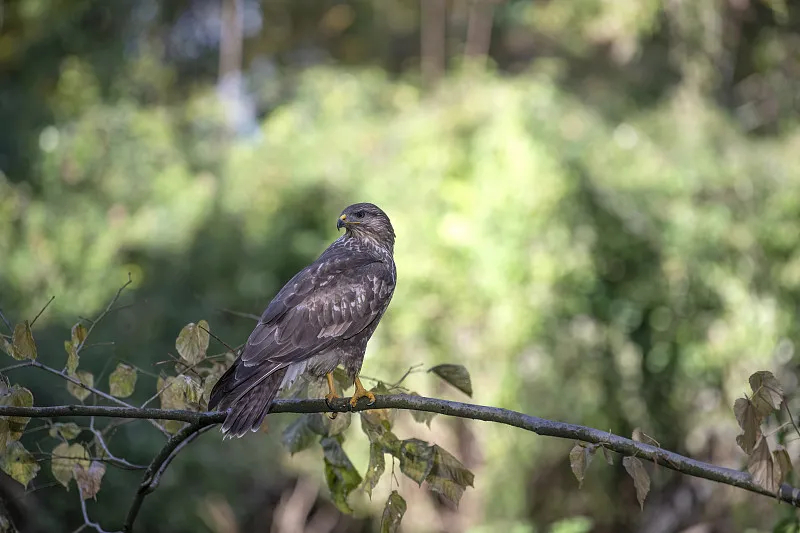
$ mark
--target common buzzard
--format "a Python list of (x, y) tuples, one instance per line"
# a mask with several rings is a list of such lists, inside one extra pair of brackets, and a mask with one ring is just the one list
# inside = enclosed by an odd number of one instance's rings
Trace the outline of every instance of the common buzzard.
[(374, 394), (365, 390), (358, 377), (368, 342), (390, 302), (396, 283), (396, 269), (393, 257), (395, 234), (389, 219), (381, 209), (371, 203), (358, 203), (345, 208), (337, 220), (337, 229), (345, 228), (345, 233), (333, 242), (318, 259), (295, 275), (278, 293), (266, 309), (236, 360), (215, 385), (210, 396), (209, 409), (230, 410), (221, 428), (226, 437), (245, 435), (248, 430), (257, 431), (277, 393), (305, 373), (317, 379), (326, 376), (329, 389), (328, 400), (337, 397), (332, 372), (340, 363), (355, 384), (355, 392), (350, 401), (353, 406), (363, 396), (375, 401)]

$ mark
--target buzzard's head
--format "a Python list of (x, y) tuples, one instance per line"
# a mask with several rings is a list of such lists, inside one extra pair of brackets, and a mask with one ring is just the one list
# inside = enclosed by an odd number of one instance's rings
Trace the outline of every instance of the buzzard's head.
[(380, 208), (370, 203), (358, 203), (346, 207), (338, 218), (337, 229), (345, 228), (347, 234), (351, 236), (370, 238), (375, 240), (391, 250), (393, 246), (395, 238), (394, 230), (388, 217)]

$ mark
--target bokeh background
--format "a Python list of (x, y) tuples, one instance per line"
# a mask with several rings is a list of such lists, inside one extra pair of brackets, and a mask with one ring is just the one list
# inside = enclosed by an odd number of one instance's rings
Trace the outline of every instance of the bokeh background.
[[(93, 337), (116, 344), (86, 350), (80, 365), (98, 374), (121, 358), (157, 374), (183, 324), (204, 319), (231, 345), (244, 341), (253, 323), (222, 308), (258, 314), (284, 282), (336, 237), (335, 216), (350, 202), (371, 201), (385, 209), (396, 227), (399, 281), (392, 305), (369, 347), (363, 373), (391, 380), (413, 364), (464, 363), (473, 375), (474, 401), (627, 434), (638, 426), (670, 450), (737, 469), (744, 465), (731, 406), (755, 370), (772, 370), (791, 394), (797, 385), (800, 284), (800, 6), (791, 0), (488, 1), (444, 0), (169, 0), (0, 0), (0, 308), (15, 320), (31, 319), (52, 294), (57, 297), (33, 329), (43, 361), (61, 368), (70, 325), (101, 310), (131, 271), (134, 283)], [(436, 417), (430, 429), (398, 415), (397, 434), (437, 442), (457, 455), (477, 476), (457, 511), (404, 478), (399, 487), (409, 504), (404, 532), (609, 532), (686, 533), (796, 531), (795, 513), (767, 498), (658, 469), (643, 512), (624, 467), (595, 460), (580, 491), (567, 461), (571, 443), (494, 425)], [(356, 517), (341, 516), (327, 500), (319, 447), (289, 457), (279, 443), (279, 429), (293, 417), (276, 414), (267, 433), (224, 444), (213, 430), (186, 449), (142, 509), (140, 532), (373, 532), (390, 484), (386, 475), (371, 501), (355, 495)], [(82, 523), (77, 495), (51, 483), (45, 468), (27, 495), (5, 477), (3, 495), (24, 531), (70, 531)], [(90, 514), (108, 529), (118, 528), (141, 474), (110, 470)], [(164, 441), (150, 425), (126, 424), (109, 443), (116, 454), (146, 463)], [(12, 376), (33, 390), (38, 405), (73, 402), (59, 380), (23, 369)], [(466, 400), (428, 374), (413, 374), (407, 384), (421, 394)], [(345, 448), (361, 472), (367, 465), (367, 441), (354, 422)], [(156, 379), (141, 378), (134, 399), (153, 395)]]

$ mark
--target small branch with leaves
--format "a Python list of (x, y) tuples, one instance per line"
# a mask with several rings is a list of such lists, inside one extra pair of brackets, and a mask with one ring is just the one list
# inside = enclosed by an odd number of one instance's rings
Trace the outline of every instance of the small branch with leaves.
[[(401, 473), (458, 506), (465, 489), (474, 485), (474, 475), (452, 454), (436, 444), (415, 438), (401, 439), (393, 431), (397, 410), (409, 410), (415, 421), (429, 425), (436, 414), (505, 424), (544, 436), (578, 441), (569, 453), (570, 465), (581, 486), (588, 466), (599, 449), (608, 463), (613, 464), (612, 451), (622, 455), (622, 464), (633, 479), (639, 503), (643, 506), (651, 485), (645, 461), (685, 474), (734, 486), (800, 507), (800, 490), (785, 483), (793, 470), (788, 452), (780, 446), (770, 448), (763, 423), (776, 417), (783, 406), (790, 420), (783, 428), (792, 428), (800, 435), (785, 401), (783, 389), (770, 372), (758, 372), (749, 378), (753, 396), (738, 399), (733, 410), (743, 432), (736, 440), (748, 457), (746, 472), (705, 463), (666, 450), (637, 428), (631, 439), (584, 426), (553, 421), (505, 409), (424, 397), (413, 392), (403, 383), (411, 374), (428, 371), (470, 397), (473, 389), (468, 371), (460, 364), (442, 364), (426, 369), (414, 366), (391, 385), (373, 377), (376, 402), (370, 406), (363, 400), (354, 409), (344, 397), (330, 402), (322, 399), (322, 384), (301, 379), (287, 391), (289, 398), (276, 400), (269, 412), (302, 414), (287, 427), (281, 437), (284, 447), (293, 454), (319, 443), (332, 502), (344, 513), (353, 513), (348, 503), (349, 494), (361, 487), (369, 496), (386, 470), (386, 454)], [(95, 326), (112, 310), (126, 283), (88, 329), (78, 322), (65, 343), (67, 358), (63, 372), (39, 362), (30, 323), (24, 321), (12, 328), (12, 336), (0, 335), (0, 344), (10, 356), (21, 362), (0, 370), (1, 373), (29, 366), (63, 377), (70, 395), (82, 403), (91, 397), (98, 405), (35, 406), (31, 391), (4, 378), (0, 384), (0, 469), (27, 488), (41, 470), (38, 457), (49, 459), (52, 476), (66, 488), (76, 480), (84, 522), (79, 528), (106, 531), (89, 517), (84, 500), (98, 496), (107, 467), (145, 471), (121, 530), (131, 533), (145, 497), (156, 489), (170, 464), (189, 444), (225, 418), (225, 413), (205, 411), (211, 389), (235, 356), (228, 345), (222, 354), (209, 355), (210, 325), (204, 320), (184, 326), (176, 340), (175, 375), (151, 374), (122, 361), (108, 377), (108, 393), (101, 389), (90, 372), (78, 370), (80, 353)], [(108, 439), (118, 421), (147, 420), (169, 438), (148, 466), (134, 464), (111, 452)], [(369, 464), (362, 478), (342, 447), (354, 413), (359, 413), (361, 429), (370, 443)], [(59, 442), (50, 452), (29, 452), (20, 441), (32, 418), (45, 419), (48, 437)], [(406, 502), (397, 490), (393, 490), (384, 506), (381, 531), (396, 531), (406, 509)], [(148, 399), (138, 407), (122, 399), (132, 397), (142, 376), (155, 379)], [(351, 386), (345, 373), (338, 370), (333, 374), (340, 390)], [(89, 424), (51, 421), (60, 418), (89, 419)], [(334, 419), (322, 415), (328, 412), (345, 413)], [(161, 408), (147, 407), (158, 398)], [(100, 419), (109, 421), (104, 428), (95, 423)]]

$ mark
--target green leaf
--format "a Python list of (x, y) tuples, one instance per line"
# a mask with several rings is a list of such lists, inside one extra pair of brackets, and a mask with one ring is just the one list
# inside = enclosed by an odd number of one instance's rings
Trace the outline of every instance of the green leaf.
[(350, 425), (352, 420), (352, 413), (348, 412), (337, 413), (336, 418), (332, 419), (325, 413), (318, 413), (314, 415), (311, 427), (318, 435), (331, 437), (342, 434)]
[(181, 331), (176, 341), (176, 349), (181, 357), (190, 364), (195, 364), (200, 362), (205, 358), (210, 338), (209, 334), (210, 328), (208, 322), (204, 320), (200, 320), (197, 324), (191, 323), (187, 324)]
[(79, 488), (81, 494), (84, 500), (94, 498), (100, 489), (101, 483), (106, 470), (105, 466), (102, 462), (96, 461), (92, 461), (87, 469), (81, 462), (75, 464), (73, 468), (73, 475)]
[(27, 451), (20, 442), (14, 441), (9, 444), (4, 454), (0, 458), (0, 468), (13, 479), (19, 482), (27, 489), (30, 482), (36, 476), (40, 469), (40, 467), (31, 453)]
[(37, 355), (37, 350), (35, 342), (33, 338), (29, 322), (25, 321), (24, 323), (16, 324), (12, 338), (12, 345), (11, 356), (16, 360), (36, 359)]
[(438, 445), (433, 445), (433, 456), (432, 467), (426, 479), (429, 488), (443, 496), (457, 506), (467, 486), (472, 487), (474, 482), (474, 474), (468, 469), (454, 456)]
[[(67, 382), (67, 390), (71, 395), (80, 401), (84, 401), (91, 393), (90, 391), (72, 382)], [(78, 371), (73, 377), (88, 387), (93, 387), (93, 375), (87, 371)]]
[(579, 483), (579, 488), (581, 488), (585, 477), (585, 473), (591, 462), (597, 449), (596, 445), (589, 445), (582, 443), (576, 443), (570, 452), (569, 456), (570, 460), (570, 464), (572, 471)]
[(385, 410), (369, 410), (360, 412), (362, 430), (368, 437), (371, 443), (376, 443), (380, 445), (384, 451), (398, 457), (400, 453), (401, 441), (394, 435), (390, 429), (390, 422), (385, 415), (379, 412)]
[[(157, 381), (157, 389), (159, 392), (160, 403), (162, 409), (185, 409), (186, 407), (184, 390), (185, 386), (182, 380), (176, 377), (167, 377), (166, 379), (159, 377)], [(162, 420), (162, 424), (169, 433), (174, 434), (178, 432), (186, 423), (175, 420)]]
[(361, 477), (347, 456), (336, 438), (324, 437), (320, 442), (323, 448), (326, 480), (331, 493), (332, 501), (341, 512), (351, 515), (352, 511), (347, 502), (348, 495), (360, 485), (362, 481)]
[(384, 447), (378, 442), (370, 442), (370, 451), (369, 462), (363, 483), (364, 489), (371, 498), (372, 492), (385, 470)]
[(116, 397), (122, 398), (129, 397), (134, 391), (137, 379), (137, 372), (135, 368), (129, 365), (123, 363), (119, 363), (116, 368), (109, 376), (109, 382), (110, 394)]
[(300, 415), (297, 419), (284, 429), (281, 439), (284, 446), (291, 455), (306, 449), (313, 443), (316, 437), (316, 433), (310, 428), (310, 423), (314, 415)]
[[(33, 403), (33, 396), (30, 390), (15, 384), (11, 388), (8, 395), (0, 397), (0, 405), (20, 407), (32, 407)], [(8, 438), (10, 441), (19, 440), (23, 433), (25, 428), (30, 421), (30, 417), (7, 417), (8, 428), (9, 430)]]
[(14, 353), (13, 344), (7, 340), (5, 336), (0, 336), (0, 344), (2, 345), (3, 349), (9, 356), (14, 357)]
[[(412, 417), (416, 422), (421, 423), (425, 423), (430, 429), (430, 424), (432, 420), (436, 415), (436, 413), (423, 411), (411, 410)], [(417, 392), (410, 392), (409, 395), (412, 396), (420, 396)]]
[(783, 400), (784, 390), (778, 381), (771, 372), (765, 371), (758, 371), (750, 376), (749, 381), (753, 393), (752, 402), (757, 412), (762, 418), (767, 416), (776, 410), (779, 410)]
[(74, 375), (78, 367), (79, 363), (79, 356), (75, 345), (70, 341), (64, 341), (64, 347), (66, 352), (68, 356), (67, 361), (65, 366), (65, 370), (68, 375)]
[(643, 511), (643, 505), (650, 488), (650, 478), (640, 459), (635, 457), (627, 456), (623, 458), (623, 465), (628, 473), (633, 478), (638, 500)]
[(83, 445), (76, 443), (71, 445), (66, 443), (61, 443), (53, 449), (52, 453), (51, 466), (52, 473), (56, 480), (69, 490), (69, 483), (73, 476), (73, 470), (76, 465), (80, 465), (88, 470), (90, 465), (88, 452)]
[(747, 468), (752, 477), (754, 482), (761, 487), (774, 493), (779, 490), (781, 478), (781, 472), (776, 470), (774, 461), (765, 437), (760, 436), (749, 458)]
[(385, 505), (380, 524), (380, 533), (397, 533), (401, 521), (407, 509), (407, 505), (405, 501), (395, 489), (390, 495)]
[(62, 438), (67, 441), (75, 439), (81, 432), (81, 430), (77, 424), (73, 422), (67, 423), (54, 423), (49, 430), (49, 436), (56, 438)]
[(761, 434), (760, 426), (761, 418), (752, 402), (746, 398), (738, 398), (734, 404), (734, 411), (736, 419), (740, 426), (745, 432), (738, 436), (736, 440), (745, 453), (752, 454), (756, 443)]
[(448, 383), (471, 397), (473, 392), (469, 373), (463, 365), (455, 364), (442, 364), (432, 367), (428, 372), (432, 372)]
[(412, 438), (402, 441), (399, 452), (400, 468), (403, 473), (421, 486), (422, 482), (427, 478), (433, 467), (434, 457), (434, 448), (424, 441)]

